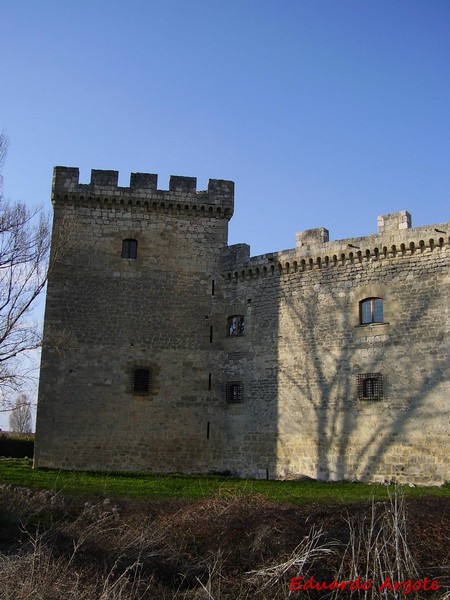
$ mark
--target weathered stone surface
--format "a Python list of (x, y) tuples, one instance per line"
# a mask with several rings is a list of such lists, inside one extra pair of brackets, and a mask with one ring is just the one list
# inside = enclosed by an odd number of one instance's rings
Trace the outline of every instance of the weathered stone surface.
[[(56, 167), (54, 177), (55, 237), (70, 217), (81, 233), (51, 274), (48, 286), (37, 425), (35, 465), (62, 468), (199, 472), (230, 471), (245, 477), (348, 479), (438, 484), (450, 479), (450, 270), (450, 223), (413, 228), (407, 211), (379, 217), (377, 235), (328, 242), (328, 231), (323, 228), (297, 234), (297, 248), (250, 258), (248, 245), (227, 246), (228, 221), (233, 214), (234, 183), (212, 179), (206, 191), (196, 192), (196, 178), (172, 177), (169, 191), (157, 190), (157, 175), (133, 174), (130, 188), (117, 187), (117, 173), (94, 171), (91, 184), (78, 184), (78, 169)], [(360, 324), (360, 301), (369, 298), (383, 299), (383, 322)], [(152, 373), (151, 393), (146, 396), (132, 394), (132, 368), (146, 366)], [(363, 399), (357, 384), (372, 373), (382, 378), (383, 394), (377, 399)], [(242, 385), (243, 403), (227, 403), (227, 386), (231, 381)], [(122, 240), (137, 239), (137, 259), (121, 258)], [(244, 335), (230, 335), (230, 316), (244, 316)]]

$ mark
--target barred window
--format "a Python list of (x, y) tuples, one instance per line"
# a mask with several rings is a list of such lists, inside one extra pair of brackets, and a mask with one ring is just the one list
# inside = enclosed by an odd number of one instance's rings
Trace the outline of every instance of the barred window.
[(137, 259), (137, 240), (129, 238), (123, 240), (122, 245), (122, 252), (121, 257), (128, 259)]
[(366, 373), (358, 375), (358, 396), (360, 400), (382, 400), (384, 396), (383, 378), (381, 373)]
[(240, 315), (233, 315), (228, 318), (228, 336), (240, 336), (244, 335), (244, 316)]
[(374, 297), (365, 299), (360, 302), (360, 324), (383, 323), (383, 300), (380, 298), (376, 298)]
[(228, 382), (226, 385), (226, 399), (227, 403), (242, 403), (244, 398), (243, 387), (243, 382)]
[(151, 373), (149, 369), (145, 368), (137, 368), (133, 370), (133, 377), (132, 384), (133, 394), (140, 395), (146, 395), (150, 394), (151, 388)]

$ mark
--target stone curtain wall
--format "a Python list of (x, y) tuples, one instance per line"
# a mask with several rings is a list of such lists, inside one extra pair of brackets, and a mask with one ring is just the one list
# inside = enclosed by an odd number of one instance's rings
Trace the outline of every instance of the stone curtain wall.
[[(379, 217), (377, 235), (330, 242), (327, 228), (298, 232), (296, 248), (251, 258), (248, 244), (227, 245), (228, 222), (233, 213), (234, 191), (232, 182), (211, 179), (207, 190), (197, 192), (195, 178), (171, 177), (168, 190), (157, 190), (157, 175), (132, 174), (129, 187), (118, 187), (116, 171), (93, 171), (90, 184), (79, 184), (77, 169), (56, 167), (53, 191), (55, 240), (68, 229), (75, 233), (49, 278), (37, 422), (35, 465), (60, 468), (206, 472), (228, 471), (241, 476), (280, 478), (311, 477), (326, 480), (350, 479), (437, 484), (450, 479), (449, 375), (450, 353), (450, 223), (411, 229), (411, 217), (406, 211)], [(370, 298), (382, 299), (383, 322), (360, 324), (360, 301)], [(150, 370), (152, 382), (149, 395), (133, 394), (132, 372), (136, 367)], [(137, 240), (137, 259), (122, 258), (123, 239)]]
[[(276, 462), (276, 477), (294, 478), (304, 475), (325, 480), (399, 481), (430, 484), (442, 483), (450, 478), (449, 385), (450, 344), (449, 336), (450, 254), (448, 241), (449, 223), (423, 228), (409, 229), (404, 225), (410, 217), (404, 212), (379, 218), (379, 235), (328, 243), (328, 231), (319, 229), (297, 234), (298, 245), (295, 250), (246, 259), (226, 273), (229, 303), (252, 296), (251, 317), (248, 334), (254, 342), (248, 348), (255, 374), (265, 369), (268, 357), (259, 345), (261, 332), (277, 341), (270, 385), (258, 376), (249, 383), (253, 393), (249, 410), (255, 416), (257, 406), (265, 406), (265, 411), (276, 415), (271, 437), (276, 447), (275, 455), (266, 458)], [(357, 375), (381, 373), (384, 392), (381, 400), (359, 399)], [(383, 323), (360, 325), (359, 301), (372, 297), (382, 298), (384, 311)], [(243, 437), (251, 441), (266, 424), (265, 419), (254, 419)]]

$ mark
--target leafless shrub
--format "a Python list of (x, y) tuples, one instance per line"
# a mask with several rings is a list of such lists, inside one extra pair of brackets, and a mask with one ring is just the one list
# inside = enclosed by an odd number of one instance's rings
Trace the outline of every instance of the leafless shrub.
[(67, 563), (63, 559), (55, 560), (50, 552), (43, 543), (41, 535), (30, 538), (27, 548), (17, 555), (0, 556), (0, 597), (5, 600), (24, 600), (30, 598), (41, 600), (53, 598), (66, 598), (76, 600), (80, 600), (89, 598), (88, 594), (93, 592), (93, 586), (83, 585), (79, 576), (67, 567)]
[(296, 574), (300, 573), (305, 574), (312, 567), (316, 560), (330, 554), (334, 553), (334, 546), (336, 546), (336, 542), (324, 541), (322, 530), (312, 527), (308, 534), (296, 548), (288, 559), (280, 563), (254, 571), (248, 573), (250, 583), (262, 582), (261, 589), (265, 589), (273, 585), (282, 579), (286, 582)]
[[(396, 491), (391, 497), (388, 504), (373, 501), (370, 514), (356, 517), (349, 516), (347, 520), (350, 533), (350, 540), (344, 553), (340, 570), (336, 578), (340, 581), (355, 581), (359, 575), (361, 581), (370, 581), (372, 585), (369, 590), (356, 590), (352, 596), (365, 599), (398, 598), (402, 597), (402, 590), (394, 591), (387, 589), (380, 592), (379, 588), (389, 576), (391, 582), (397, 582), (417, 579), (419, 575), (417, 566), (408, 545), (406, 509), (404, 498)], [(342, 597), (342, 591), (338, 590), (333, 594), (333, 598)], [(414, 594), (410, 598), (419, 597)]]
[(50, 500), (59, 498), (52, 492), (27, 492), (21, 488), (17, 494), (12, 493), (12, 505), (20, 505), (21, 512), (27, 514), (27, 524), (21, 527), (22, 539), (20, 551), (15, 554), (0, 555), (0, 598), (19, 600), (29, 599), (46, 600), (64, 598), (76, 600), (86, 600), (94, 598), (101, 600), (118, 600), (145, 599), (149, 590), (155, 587), (152, 575), (147, 572), (143, 577), (144, 549), (148, 550), (141, 530), (130, 530), (126, 523), (119, 521), (117, 507), (107, 499), (94, 504), (86, 502), (76, 518), (68, 521), (62, 519), (45, 530), (35, 529), (32, 524), (36, 517), (42, 517), (46, 498), (48, 512)]

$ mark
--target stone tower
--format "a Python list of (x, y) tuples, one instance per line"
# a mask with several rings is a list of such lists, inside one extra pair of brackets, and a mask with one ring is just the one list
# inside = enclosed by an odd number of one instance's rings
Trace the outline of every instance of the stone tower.
[(150, 469), (160, 471), (199, 471), (221, 468), (223, 405), (219, 382), (221, 378), (221, 349), (215, 342), (217, 314), (215, 302), (223, 250), (227, 245), (228, 222), (233, 213), (234, 185), (231, 181), (210, 180), (206, 191), (196, 191), (196, 178), (171, 177), (168, 191), (157, 190), (157, 175), (138, 173), (131, 174), (130, 187), (118, 187), (118, 172), (93, 170), (90, 184), (79, 184), (79, 173), (77, 168), (55, 167), (52, 196), (54, 210), (54, 239), (68, 235), (70, 241), (49, 275), (42, 360), (35, 463), (40, 466), (85, 469)]

